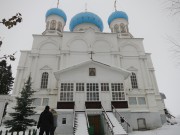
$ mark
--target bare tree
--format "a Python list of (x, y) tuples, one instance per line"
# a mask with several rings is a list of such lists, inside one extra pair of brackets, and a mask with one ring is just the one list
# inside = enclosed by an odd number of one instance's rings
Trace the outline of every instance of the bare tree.
[[(172, 17), (176, 17), (176, 20), (177, 22), (180, 21), (180, 0), (167, 0), (163, 2), (164, 5), (167, 10), (171, 15)], [(167, 39), (168, 39), (168, 40), (172, 46), (171, 49), (172, 54), (173, 52), (173, 58), (179, 61), (177, 61), (177, 64), (180, 65), (180, 39), (179, 41), (180, 37), (179, 39), (180, 35), (180, 26), (177, 30), (177, 38), (173, 38), (170, 34)]]
[(179, 67), (180, 63), (180, 42), (179, 42), (176, 40), (170, 37), (168, 37), (168, 41), (169, 41), (171, 45), (172, 43), (172, 48), (171, 46), (170, 51), (171, 51), (173, 55), (173, 59), (177, 60), (177, 64)]
[(174, 15), (178, 15), (180, 12), (180, 0), (164, 0), (166, 1), (162, 0), (163, 2), (164, 7), (165, 5), (165, 10), (166, 8), (169, 12), (170, 11), (171, 14)]

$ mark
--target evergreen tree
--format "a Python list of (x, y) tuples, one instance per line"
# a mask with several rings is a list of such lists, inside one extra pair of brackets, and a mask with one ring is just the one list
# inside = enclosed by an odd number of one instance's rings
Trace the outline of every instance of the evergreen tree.
[(20, 97), (16, 97), (16, 101), (17, 101), (16, 105), (13, 109), (16, 111), (13, 113), (9, 113), (9, 115), (13, 118), (10, 120), (8, 120), (3, 123), (6, 125), (6, 128), (11, 128), (10, 131), (24, 131), (26, 130), (28, 126), (32, 126), (35, 125), (36, 121), (27, 117), (34, 115), (36, 112), (34, 110), (35, 107), (33, 107), (31, 106), (34, 99), (30, 97), (32, 96), (34, 92), (31, 87), (31, 79), (30, 75), (24, 86), (21, 92), (21, 96)]
[(6, 60), (2, 60), (1, 62), (0, 60), (0, 95), (8, 95), (9, 93), (12, 89), (12, 88), (14, 81), (13, 82), (14, 78), (12, 76), (11, 65), (7, 66), (7, 64)]

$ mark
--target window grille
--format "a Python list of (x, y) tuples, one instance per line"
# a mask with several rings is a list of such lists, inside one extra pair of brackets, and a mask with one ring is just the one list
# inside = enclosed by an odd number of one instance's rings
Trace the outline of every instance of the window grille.
[(87, 83), (87, 101), (99, 101), (99, 90), (98, 83)]
[(76, 83), (76, 91), (84, 91), (84, 83)]
[(132, 72), (131, 77), (130, 75), (132, 88), (138, 88), (137, 80), (136, 75), (136, 74)]
[(101, 91), (109, 91), (109, 83), (101, 83)]
[(48, 84), (48, 76), (49, 76), (47, 72), (45, 72), (42, 74), (41, 83), (41, 87), (42, 89), (46, 89)]
[(73, 101), (73, 87), (74, 87), (73, 83), (61, 83), (60, 99), (60, 101)]
[(112, 96), (112, 100), (115, 101), (125, 100), (125, 95), (124, 90), (123, 83), (113, 83), (111, 84)]

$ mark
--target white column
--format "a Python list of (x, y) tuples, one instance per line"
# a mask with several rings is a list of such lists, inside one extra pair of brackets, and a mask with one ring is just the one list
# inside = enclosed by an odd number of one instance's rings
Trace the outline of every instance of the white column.
[(120, 68), (124, 67), (123, 66), (122, 59), (123, 61), (123, 55), (122, 57), (120, 54), (119, 59)]
[(151, 71), (152, 80), (154, 87), (154, 91), (155, 89), (156, 94), (159, 94), (159, 91), (156, 78), (155, 75), (154, 70)]
[(142, 79), (144, 83), (143, 82), (144, 86), (144, 89), (149, 89), (150, 87), (149, 74), (147, 72), (147, 66), (145, 64), (145, 59), (147, 58), (143, 57), (140, 57), (140, 65), (142, 73), (142, 78), (144, 79)]
[(33, 60), (31, 64), (33, 65), (31, 68), (30, 72), (32, 73), (32, 82), (36, 83), (35, 82), (35, 78), (37, 77), (37, 69), (38, 65), (36, 64), (38, 64), (38, 60), (39, 58), (38, 54), (34, 54), (36, 55), (33, 55)]

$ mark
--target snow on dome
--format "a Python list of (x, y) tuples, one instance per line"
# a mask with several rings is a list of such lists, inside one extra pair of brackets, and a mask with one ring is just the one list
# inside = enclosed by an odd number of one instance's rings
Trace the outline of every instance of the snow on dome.
[(95, 25), (101, 30), (99, 31), (103, 31), (103, 23), (100, 17), (93, 13), (89, 12), (82, 12), (76, 15), (71, 19), (69, 29), (70, 27), (70, 31), (74, 31), (73, 30), (77, 25), (85, 23), (90, 23)]
[(66, 23), (67, 18), (66, 15), (63, 10), (62, 10), (58, 8), (52, 8), (48, 10), (46, 14), (46, 18), (51, 15), (56, 15), (62, 17)]
[(108, 21), (109, 26), (111, 22), (115, 19), (119, 18), (123, 18), (127, 20), (128, 22), (128, 17), (126, 13), (122, 11), (116, 11), (114, 12), (109, 16)]

